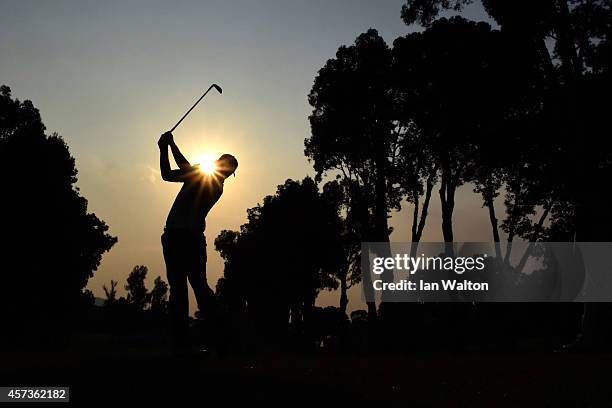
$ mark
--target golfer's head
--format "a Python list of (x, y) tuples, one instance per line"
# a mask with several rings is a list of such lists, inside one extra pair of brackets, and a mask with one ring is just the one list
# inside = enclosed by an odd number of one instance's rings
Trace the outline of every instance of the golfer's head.
[(233, 174), (236, 170), (238, 166), (238, 161), (233, 155), (229, 154), (224, 154), (218, 158), (216, 162), (217, 173), (226, 178)]

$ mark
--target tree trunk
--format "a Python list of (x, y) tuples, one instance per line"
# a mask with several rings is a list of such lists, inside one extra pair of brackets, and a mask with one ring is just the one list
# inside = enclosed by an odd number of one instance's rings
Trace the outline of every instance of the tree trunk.
[[(363, 223), (363, 227), (360, 232), (362, 241), (371, 241), (375, 235), (371, 229), (370, 225), (369, 202), (367, 206), (360, 186), (355, 186), (351, 183), (349, 186), (350, 205), (355, 217)], [(377, 313), (375, 302), (367, 299), (374, 299), (371, 276), (369, 269), (369, 253), (364, 254), (362, 250), (359, 255), (361, 266), (361, 278), (368, 311), (368, 320), (372, 322), (376, 321)]]
[[(442, 167), (441, 186), (439, 192), (441, 201), (442, 215), (442, 229), (444, 241), (444, 250), (445, 256), (454, 258), (455, 254), (454, 247), (454, 241), (452, 223), (452, 219), (454, 207), (454, 199), (456, 188), (456, 184), (452, 176), (451, 171), (447, 164)], [(458, 294), (452, 290), (449, 294), (449, 298), (454, 301), (457, 300)], [(457, 276), (453, 271), (448, 271), (448, 276), (451, 280)]]
[(432, 193), (434, 185), (434, 176), (430, 176), (428, 179), (426, 188), (425, 197), (421, 212), (421, 216), (417, 230), (416, 241), (419, 242), (422, 236), (423, 231), (425, 226)]
[(453, 204), (446, 202), (442, 202), (442, 229), (444, 242), (451, 243), (454, 241), (452, 222)]
[(366, 299), (367, 308), (368, 312), (368, 321), (372, 323), (377, 320), (377, 312), (375, 299), (375, 295), (373, 286), (372, 277), (369, 268), (370, 268), (369, 251), (364, 253), (362, 245), (362, 250), (360, 256), (361, 267), (362, 283), (364, 290), (364, 295)]
[(500, 242), (500, 238), (498, 228), (498, 220), (496, 216), (492, 194), (490, 191), (487, 191), (485, 199), (486, 205), (488, 209), (490, 222), (491, 224), (494, 242), (495, 244), (495, 250), (497, 259), (501, 261), (502, 257)]
[(340, 275), (340, 290), (341, 288), (340, 296), (340, 300), (339, 307), (342, 312), (342, 313), (346, 314), (346, 312), (348, 304), (348, 299), (347, 292), (348, 288), (347, 281), (347, 275), (346, 271), (342, 271), (344, 272)]
[(414, 201), (413, 217), (411, 231), (411, 242), (417, 242), (416, 238), (417, 234), (417, 230), (419, 217), (419, 209), (420, 203), (418, 191), (413, 191)]
[(416, 255), (418, 248), (418, 242), (420, 242), (422, 235), (426, 222), (431, 197), (434, 185), (434, 176), (429, 176), (427, 182), (425, 196), (421, 211), (420, 219), (418, 219), (418, 203), (419, 205), (418, 198), (415, 203), (415, 210), (413, 220), (412, 230), (412, 234), (411, 257), (414, 257)]
[[(376, 162), (375, 197), (374, 220), (374, 224), (375, 232), (374, 241), (384, 243), (380, 248), (380, 253), (375, 254), (379, 257), (387, 258), (391, 257), (391, 251), (389, 243), (388, 213), (387, 202), (387, 189), (386, 172), (387, 170), (385, 152), (381, 147), (375, 152)], [(390, 283), (394, 281), (394, 270), (385, 270), (381, 276), (381, 280), (386, 283)], [(389, 291), (383, 291), (381, 298), (381, 302), (385, 302), (391, 294)]]
[(388, 228), (387, 193), (386, 179), (385, 175), (386, 167), (384, 163), (384, 157), (382, 157), (377, 160), (376, 172), (375, 189), (374, 227), (375, 241), (380, 242), (389, 242)]
[(509, 264), (512, 251), (512, 245), (515, 234), (516, 211), (519, 201), (519, 196), (517, 191), (515, 195), (514, 205), (512, 213), (510, 215), (510, 221), (508, 231), (508, 235), (507, 242), (506, 251), (504, 259), (504, 263)]
[(442, 215), (442, 229), (444, 241), (447, 243), (451, 243), (454, 241), (452, 223), (452, 219), (454, 208), (454, 198), (456, 187), (451, 177), (450, 170), (446, 165), (442, 172), (441, 185), (439, 192), (441, 201)]

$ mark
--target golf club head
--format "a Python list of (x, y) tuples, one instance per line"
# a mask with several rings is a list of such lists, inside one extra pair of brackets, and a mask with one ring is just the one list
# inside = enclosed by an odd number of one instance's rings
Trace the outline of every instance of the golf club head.
[(221, 94), (222, 94), (222, 89), (219, 85), (215, 84), (212, 84), (213, 87)]

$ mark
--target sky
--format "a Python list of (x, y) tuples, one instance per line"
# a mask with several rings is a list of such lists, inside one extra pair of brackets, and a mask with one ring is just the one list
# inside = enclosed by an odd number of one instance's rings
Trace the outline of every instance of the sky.
[[(110, 232), (120, 240), (103, 258), (101, 266), (87, 286), (98, 296), (103, 297), (102, 285), (118, 279), (121, 296), (126, 277), (135, 265), (149, 266), (149, 288), (156, 276), (165, 276), (160, 240), (167, 213), (181, 185), (160, 180), (157, 138), (172, 126), (213, 81), (223, 86), (223, 95), (210, 93), (174, 133), (177, 144), (192, 163), (203, 154), (233, 153), (239, 160), (238, 176), (225, 182), (224, 194), (207, 218), (208, 280), (212, 288), (223, 272), (223, 261), (213, 247), (214, 239), (222, 229), (238, 229), (246, 220), (246, 209), (254, 207), (288, 178), (299, 179), (315, 173), (303, 154), (305, 138), (310, 134), (308, 118), (311, 109), (306, 98), (317, 72), (342, 44), (351, 44), (359, 34), (376, 27), (387, 43), (420, 27), (407, 27), (400, 18), (402, 0), (374, 1), (356, 0), (270, 1), (10, 1), (0, 0), (0, 83), (10, 86), (15, 98), (32, 100), (39, 109), (49, 132), (59, 132), (68, 144), (79, 171), (77, 186), (89, 201), (89, 209), (110, 226)], [(455, 240), (491, 241), (487, 214), (468, 185), (458, 192), (455, 214)], [(411, 207), (406, 203), (401, 211), (392, 215), (392, 241), (409, 241)], [(442, 241), (439, 204), (435, 194), (423, 241)], [(489, 21), (478, 3), (467, 8), (463, 15), (469, 18)], [(322, 292), (317, 303), (321, 305), (338, 305), (339, 292)], [(360, 294), (352, 290), (349, 310), (360, 307)]]

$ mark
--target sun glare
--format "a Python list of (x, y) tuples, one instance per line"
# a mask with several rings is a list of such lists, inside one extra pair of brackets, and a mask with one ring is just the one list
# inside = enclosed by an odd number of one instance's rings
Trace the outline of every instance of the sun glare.
[(216, 160), (214, 156), (207, 154), (200, 156), (197, 162), (197, 164), (199, 167), (200, 171), (204, 173), (209, 175), (213, 174), (216, 170)]

